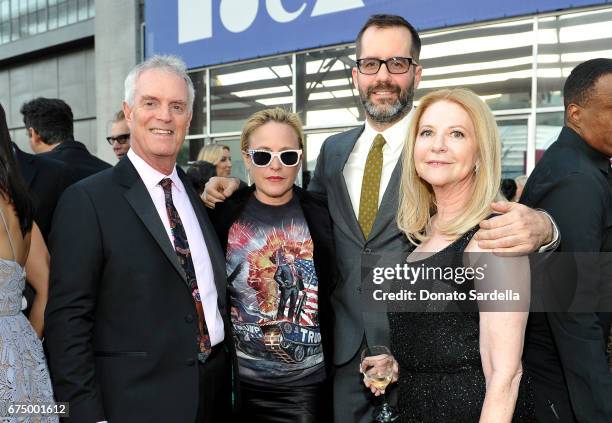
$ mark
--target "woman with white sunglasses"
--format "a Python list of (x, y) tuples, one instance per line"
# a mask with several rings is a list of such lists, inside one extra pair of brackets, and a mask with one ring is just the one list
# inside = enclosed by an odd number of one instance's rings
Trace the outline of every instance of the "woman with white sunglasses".
[(329, 389), (327, 359), (331, 357), (331, 320), (329, 300), (335, 269), (331, 223), (325, 200), (294, 185), (300, 168), (304, 136), (299, 116), (279, 108), (258, 111), (245, 122), (241, 137), (241, 151), (253, 185), (238, 191), (210, 214), (225, 251), (230, 296), (233, 339), (237, 354), (239, 386), (239, 421), (260, 422), (318, 422), (331, 420), (331, 393)]

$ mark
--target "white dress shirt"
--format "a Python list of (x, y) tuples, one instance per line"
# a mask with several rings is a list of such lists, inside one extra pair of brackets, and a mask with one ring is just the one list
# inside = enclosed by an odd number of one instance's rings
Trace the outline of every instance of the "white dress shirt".
[(185, 230), (194, 265), (198, 287), (212, 346), (222, 342), (224, 338), (224, 327), (222, 318), (218, 309), (217, 302), (218, 297), (213, 274), (211, 261), (199, 222), (189, 198), (175, 168), (170, 175), (166, 175), (154, 169), (148, 164), (131, 149), (129, 149), (127, 156), (136, 169), (147, 189), (163, 224), (171, 244), (174, 248), (173, 237), (166, 209), (163, 188), (158, 184), (163, 178), (170, 178), (172, 182), (172, 198)]
[(354, 147), (343, 169), (343, 174), (356, 218), (358, 216), (362, 182), (367, 157), (376, 135), (380, 133), (385, 138), (386, 144), (382, 147), (383, 163), (378, 202), (379, 206), (389, 182), (394, 169), (401, 155), (403, 147), (407, 137), (409, 124), (413, 114), (412, 111), (410, 113), (383, 132), (376, 131), (366, 120), (364, 130), (356, 142)]

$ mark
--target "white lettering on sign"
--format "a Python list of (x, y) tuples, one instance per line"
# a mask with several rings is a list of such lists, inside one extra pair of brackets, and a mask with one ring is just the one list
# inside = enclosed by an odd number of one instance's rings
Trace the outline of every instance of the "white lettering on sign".
[(266, 7), (270, 16), (276, 21), (280, 23), (286, 23), (294, 20), (303, 12), (306, 7), (306, 3), (303, 3), (299, 9), (294, 12), (290, 13), (285, 10), (282, 4), (282, 0), (266, 0)]
[[(212, 0), (178, 0), (178, 39), (180, 44), (213, 37), (213, 15)], [(236, 33), (242, 32), (250, 28), (257, 16), (260, 0), (221, 0), (219, 10), (220, 21), (227, 30)], [(363, 0), (316, 0), (310, 17), (319, 16), (364, 7)], [(275, 21), (281, 23), (288, 23), (298, 18), (306, 8), (306, 0), (302, 4), (298, 9), (292, 12), (287, 11), (283, 5), (282, 0), (265, 0), (265, 8), (269, 16)]]
[(311, 16), (317, 16), (339, 12), (353, 9), (357, 8), (364, 7), (364, 4), (362, 0), (320, 0), (315, 3)]
[(183, 43), (212, 37), (212, 0), (178, 0), (178, 35), (179, 43)]
[(259, 5), (259, 0), (221, 0), (219, 13), (221, 21), (224, 27), (230, 31), (235, 33), (242, 32), (251, 26), (255, 19), (256, 18)]

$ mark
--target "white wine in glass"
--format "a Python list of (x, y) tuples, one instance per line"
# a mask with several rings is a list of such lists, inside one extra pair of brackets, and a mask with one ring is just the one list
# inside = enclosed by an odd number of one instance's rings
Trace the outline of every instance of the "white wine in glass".
[[(389, 350), (386, 346), (373, 346), (363, 349), (361, 356), (361, 371), (364, 375), (365, 380), (372, 386), (383, 392), (392, 380), (394, 359)], [(399, 417), (393, 408), (388, 404), (385, 393), (383, 393), (383, 404), (374, 410), (374, 418), (376, 423), (388, 423), (396, 421)]]
[(368, 374), (366, 371), (365, 376), (367, 381), (368, 380), (371, 385), (380, 390), (383, 391), (391, 381), (392, 377), (392, 373), (386, 374), (380, 374), (377, 372), (374, 374)]

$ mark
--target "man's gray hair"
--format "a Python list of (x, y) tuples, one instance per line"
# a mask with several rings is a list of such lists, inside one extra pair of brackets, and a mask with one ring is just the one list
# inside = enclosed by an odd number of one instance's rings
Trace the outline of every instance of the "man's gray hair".
[(141, 74), (148, 70), (160, 70), (168, 72), (182, 78), (186, 83), (188, 94), (187, 102), (188, 108), (191, 112), (193, 106), (195, 91), (192, 81), (186, 71), (186, 66), (184, 62), (176, 56), (170, 55), (154, 55), (145, 61), (135, 66), (126, 77), (124, 84), (124, 101), (131, 107), (133, 107), (135, 100), (136, 83)]

